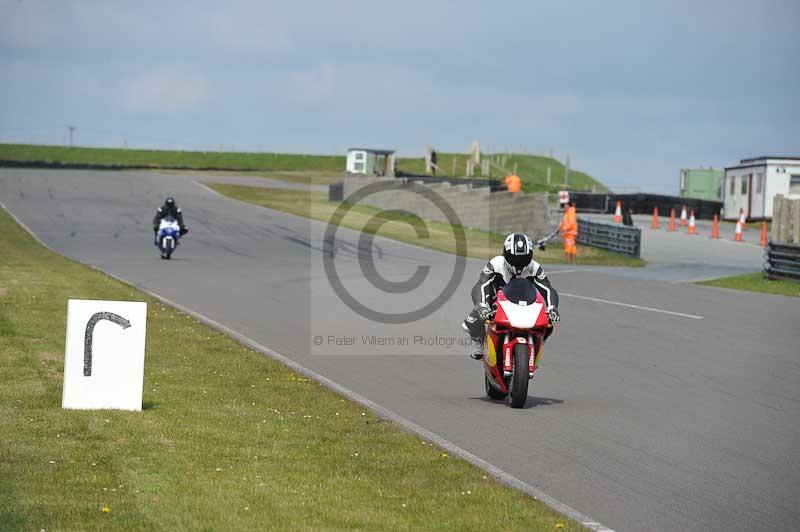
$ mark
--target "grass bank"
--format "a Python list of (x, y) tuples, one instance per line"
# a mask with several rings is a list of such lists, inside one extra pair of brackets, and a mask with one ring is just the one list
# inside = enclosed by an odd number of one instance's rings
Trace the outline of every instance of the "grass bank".
[(268, 153), (180, 151), (74, 147), (35, 145), (0, 144), (0, 160), (12, 161), (98, 165), (139, 168), (213, 169), (251, 171), (310, 171), (343, 174), (345, 167), (345, 156), (338, 156)]
[(761, 272), (727, 277), (711, 280), (699, 282), (696, 284), (725, 288), (787, 296), (800, 297), (800, 281), (785, 279), (767, 280)]
[[(329, 202), (325, 193), (255, 187), (212, 183), (207, 185), (220, 193), (232, 198), (277, 210), (325, 222), (329, 221), (340, 204), (339, 202)], [(384, 237), (448, 253), (456, 253), (457, 245), (450, 225), (442, 222), (426, 220), (426, 225), (430, 234), (425, 238), (420, 238), (413, 227), (404, 220), (390, 222), (380, 227), (379, 234)], [(472, 229), (465, 229), (467, 256), (487, 259), (495, 256), (502, 245), (505, 236)], [(581, 246), (578, 253), (577, 264), (621, 266), (642, 266), (646, 263), (643, 260), (596, 248)], [(382, 210), (366, 206), (354, 206), (342, 220), (340, 225), (360, 231), (364, 230), (368, 221)], [(536, 252), (536, 259), (543, 263), (563, 263), (563, 252), (559, 242), (555, 242), (544, 251)]]
[[(0, 209), (0, 493), (0, 530), (306, 530), (311, 529), (552, 530), (561, 523), (566, 531), (580, 528), (535, 500), (487, 478), (484, 472), (401, 430), (308, 379), (130, 287), (40, 247)], [(143, 412), (113, 411), (65, 411), (60, 408), (67, 298), (148, 301), (148, 327)]]
[[(96, 165), (114, 167), (144, 168), (207, 169), (245, 171), (296, 172), (310, 172), (341, 176), (345, 173), (345, 156), (330, 156), (326, 155), (203, 151), (148, 150), (112, 148), (98, 148), (11, 144), (0, 144), (0, 160), (30, 163)], [(564, 166), (561, 162), (547, 157), (517, 154), (485, 154), (484, 157), (494, 161), (510, 171), (516, 166), (526, 192), (554, 192), (563, 187)], [(467, 154), (441, 153), (438, 159), (439, 166), (445, 173), (459, 176), (465, 174)], [(604, 185), (586, 173), (570, 169), (569, 182), (571, 189), (606, 191)], [(419, 174), (425, 174), (424, 158), (398, 158), (398, 168), (402, 171)], [(505, 177), (505, 172), (496, 166), (492, 166), (489, 175), (482, 177), (499, 178)], [(549, 167), (551, 176), (550, 184), (546, 179)]]
[[(528, 192), (556, 192), (563, 188), (565, 166), (560, 161), (548, 157), (513, 153), (511, 154), (482, 154), (482, 158), (487, 158), (497, 164), (490, 166), (489, 176), (482, 176), (478, 174), (474, 177), (486, 177), (498, 179), (505, 177), (506, 171), (513, 171), (516, 164), (517, 171), (523, 182), (523, 191)], [(465, 175), (467, 155), (455, 153), (438, 153), (437, 164), (446, 175)], [(570, 189), (602, 192), (607, 191), (606, 187), (598, 180), (586, 173), (570, 169), (568, 179)], [(398, 162), (398, 169), (411, 173), (421, 174), (425, 172), (424, 158), (400, 158)], [(546, 178), (550, 168), (550, 181)], [(456, 172), (452, 173), (455, 166)]]

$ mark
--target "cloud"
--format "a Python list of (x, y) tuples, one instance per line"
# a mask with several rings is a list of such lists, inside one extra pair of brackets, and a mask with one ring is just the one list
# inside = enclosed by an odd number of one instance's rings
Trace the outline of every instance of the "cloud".
[(210, 33), (214, 42), (224, 49), (248, 52), (283, 52), (293, 49), (291, 37), (286, 29), (288, 25), (267, 5), (255, 4), (221, 14), (210, 16)]
[(55, 36), (63, 31), (59, 23), (65, 11), (64, 6), (56, 4), (52, 6), (59, 14), (54, 17), (45, 4), (37, 3), (4, 2), (0, 7), (0, 44), (18, 48), (43, 48), (50, 44)]
[(174, 112), (201, 104), (207, 101), (209, 97), (208, 83), (202, 78), (189, 75), (180, 71), (168, 70), (161, 70), (146, 75), (129, 83), (127, 91), (127, 104), (130, 109), (138, 111), (151, 111)]
[(308, 69), (294, 71), (289, 74), (289, 78), (292, 89), (290, 94), (291, 98), (296, 101), (308, 103), (316, 103), (323, 102), (332, 96), (336, 85), (336, 73), (333, 66), (329, 64), (324, 64), (317, 67)]

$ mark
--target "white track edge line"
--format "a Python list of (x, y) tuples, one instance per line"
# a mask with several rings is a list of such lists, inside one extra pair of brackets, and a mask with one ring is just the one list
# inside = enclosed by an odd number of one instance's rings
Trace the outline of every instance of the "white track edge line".
[(702, 316), (677, 312), (661, 309), (608, 300), (562, 292), (558, 292), (560, 296), (571, 297), (596, 302), (620, 306), (641, 310), (666, 314), (694, 319), (704, 319)]
[[(315, 380), (337, 393), (364, 406), (380, 416), (425, 439), (432, 442), (490, 474), (505, 484), (529, 495), (594, 532), (616, 532), (523, 481), (434, 433), (322, 375), (306, 367), (238, 332), (216, 321), (145, 288), (93, 265), (69, 257), (65, 257), (110, 277), (120, 282), (145, 293), (164, 303), (173, 307), (205, 324), (282, 363), (295, 371)], [(64, 257), (44, 242), (0, 201), (0, 207), (21, 227), (46, 249), (55, 254)]]

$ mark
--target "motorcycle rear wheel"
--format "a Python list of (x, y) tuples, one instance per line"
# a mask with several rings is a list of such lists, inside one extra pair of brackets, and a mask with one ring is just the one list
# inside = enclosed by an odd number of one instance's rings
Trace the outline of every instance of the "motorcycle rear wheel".
[(491, 399), (496, 400), (501, 400), (506, 398), (507, 394), (497, 389), (491, 384), (488, 375), (484, 374), (484, 378), (486, 395)]
[(516, 344), (514, 347), (514, 365), (510, 388), (510, 406), (513, 408), (522, 408), (526, 402), (527, 398), (529, 379), (528, 365), (529, 363), (529, 353), (527, 344)]

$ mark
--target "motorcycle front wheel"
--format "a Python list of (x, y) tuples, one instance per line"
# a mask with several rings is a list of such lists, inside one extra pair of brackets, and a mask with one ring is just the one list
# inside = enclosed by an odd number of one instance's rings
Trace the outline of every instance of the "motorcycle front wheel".
[(162, 255), (161, 255), (163, 259), (169, 260), (171, 257), (171, 255), (174, 250), (174, 244), (172, 240), (168, 240), (164, 245), (163, 248)]
[(529, 377), (528, 367), (529, 361), (529, 353), (527, 344), (516, 344), (514, 347), (514, 361), (513, 374), (511, 378), (510, 393), (510, 406), (513, 408), (522, 408), (527, 400)]

